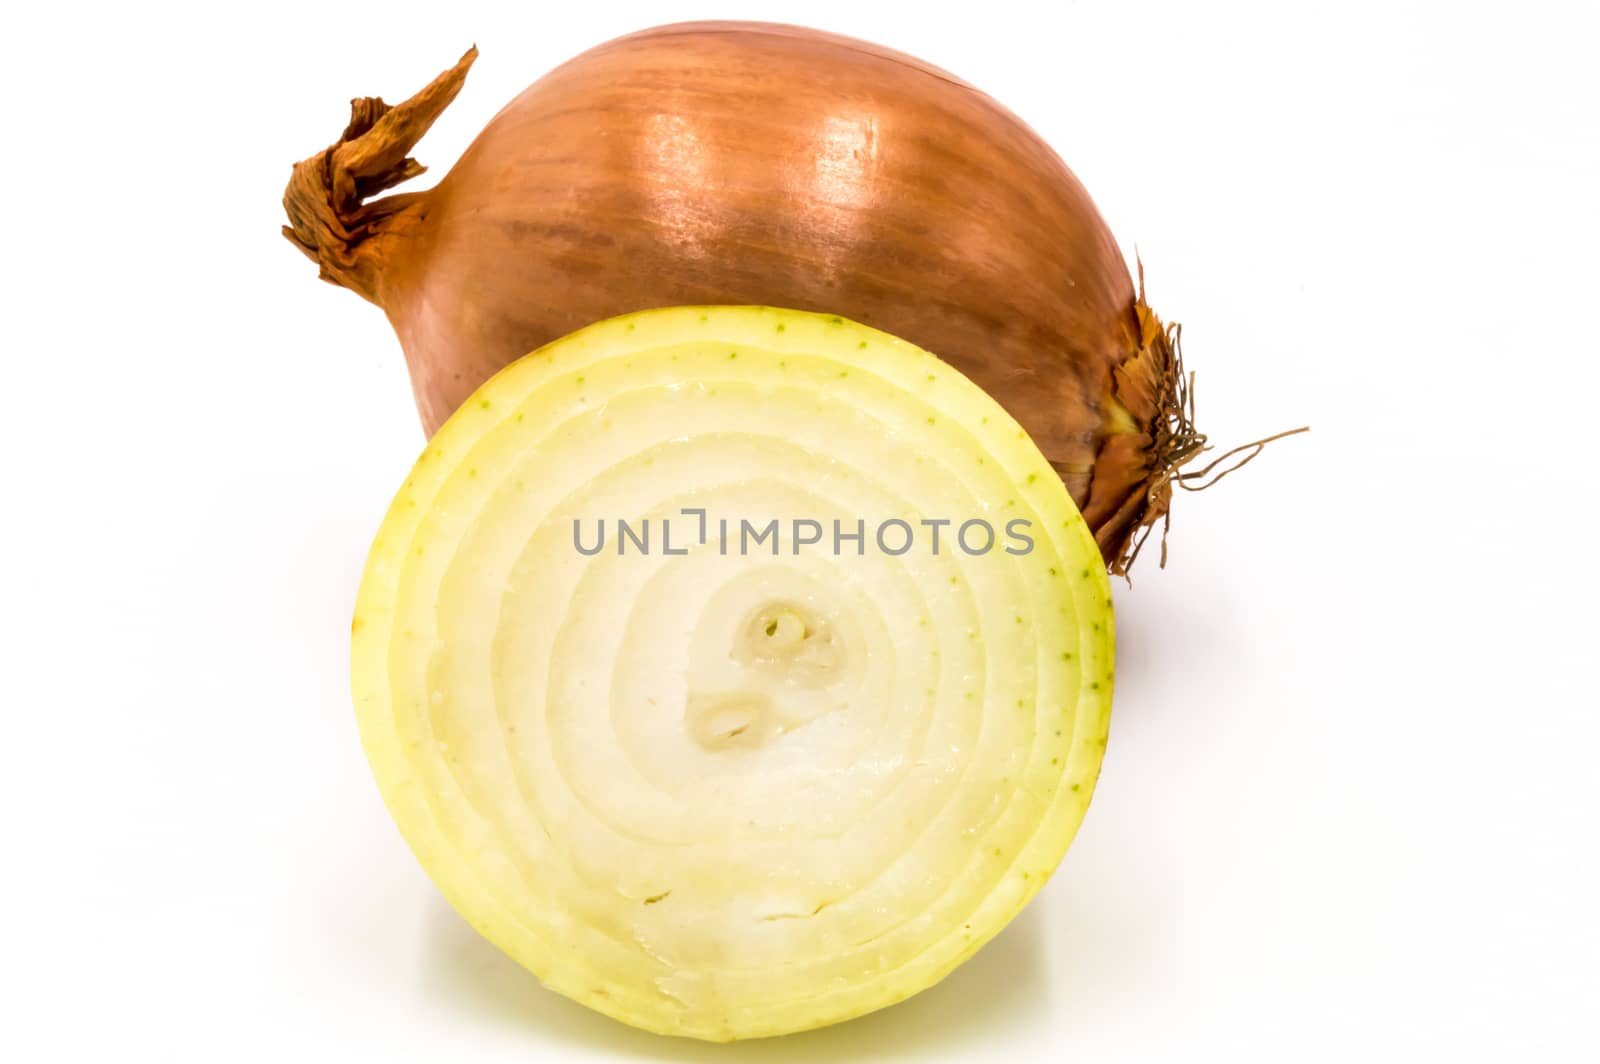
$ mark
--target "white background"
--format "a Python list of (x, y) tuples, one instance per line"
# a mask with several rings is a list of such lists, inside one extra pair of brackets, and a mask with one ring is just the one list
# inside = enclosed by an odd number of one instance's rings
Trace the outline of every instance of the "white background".
[[(3, 15), (4, 391), (4, 738), (0, 1056), (13, 1060), (1229, 1060), (1594, 1059), (1597, 934), (1594, 476), (1600, 163), (1593, 5), (1443, 3), (958, 5), (835, 3), (456, 3), (124, 5)], [(461, 96), (417, 153), (439, 176), (501, 104), (555, 63), (613, 34), (706, 14), (764, 17), (852, 33), (928, 58), (987, 89), (1041, 132), (1085, 181), (1130, 255), (1137, 243), (1157, 310), (1182, 323), (1204, 428), (1222, 443), (1312, 423), (1212, 493), (1177, 500), (1170, 566), (1116, 590), (1121, 654), (1112, 740), (1100, 790), (1076, 845), (1037, 903), (968, 966), (909, 1004), (817, 1034), (723, 1049), (641, 1035), (548, 993), (464, 926), (437, 897), (386, 817), (359, 749), (346, 689), (347, 619), (368, 539), (421, 442), (398, 346), (378, 310), (327, 284), (277, 233), (288, 166), (333, 141), (353, 94), (404, 98), (476, 40), (484, 53)]]

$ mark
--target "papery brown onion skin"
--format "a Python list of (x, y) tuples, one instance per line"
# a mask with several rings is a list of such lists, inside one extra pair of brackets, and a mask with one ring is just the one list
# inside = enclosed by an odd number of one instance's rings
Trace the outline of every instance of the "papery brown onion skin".
[(475, 51), (416, 99), (390, 111), (378, 100), (355, 101), (356, 117), (340, 144), (298, 165), (286, 198), (292, 239), (321, 264), (324, 275), (383, 307), (405, 351), (423, 424), (430, 435), (487, 377), (526, 352), (599, 319), (648, 308), (693, 304), (764, 304), (843, 315), (930, 349), (976, 381), (1016, 417), (1061, 474), (1115, 571), (1128, 560), (1130, 536), (1166, 510), (1178, 374), (1170, 335), (1138, 297), (1121, 253), (1086, 191), (1057, 155), (1016, 116), (970, 85), (917, 59), (853, 39), (794, 27), (747, 23), (695, 23), (657, 28), (602, 44), (547, 74), (505, 107), (432, 191), (363, 201), (421, 169), (403, 155), (457, 91)]

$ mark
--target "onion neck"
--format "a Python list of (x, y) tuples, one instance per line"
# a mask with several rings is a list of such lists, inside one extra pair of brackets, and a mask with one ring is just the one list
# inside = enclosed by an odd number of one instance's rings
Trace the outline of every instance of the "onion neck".
[(379, 237), (393, 233), (420, 203), (423, 194), (413, 193), (370, 198), (424, 172), (425, 168), (408, 154), (459, 92), (478, 51), (473, 47), (455, 64), (409, 100), (392, 107), (379, 98), (365, 97), (352, 100), (350, 121), (337, 143), (294, 165), (283, 202), (290, 224), (283, 227), (284, 235), (319, 266), (321, 278), (352, 290), (371, 302), (379, 303), (379, 275), (383, 259)]

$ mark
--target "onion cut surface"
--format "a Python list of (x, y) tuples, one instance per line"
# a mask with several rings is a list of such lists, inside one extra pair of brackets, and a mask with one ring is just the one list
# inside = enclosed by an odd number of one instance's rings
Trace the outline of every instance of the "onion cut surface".
[[(839, 318), (767, 308), (690, 307), (646, 312), (593, 325), (517, 361), (487, 382), (436, 434), (393, 503), (371, 550), (353, 621), (352, 685), (364, 746), (389, 809), (429, 875), (470, 924), (558, 992), (639, 1028), (717, 1041), (821, 1027), (901, 1000), (938, 981), (994, 935), (1024, 906), (1058, 864), (1087, 809), (1108, 734), (1113, 646), (1110, 592), (1096, 543), (1048, 460), (997, 403), (951, 367), (906, 342)], [(959, 550), (956, 526), (980, 517), (999, 533), (991, 551)], [(717, 531), (720, 519), (779, 530), (755, 549)], [(915, 532), (904, 554), (880, 549), (876, 533), (897, 518)], [(1032, 550), (1007, 553), (1009, 521), (1024, 521)], [(639, 531), (649, 519), (649, 550), (616, 536), (617, 520)], [(864, 520), (864, 544), (834, 541), (833, 521), (850, 533)], [(795, 521), (812, 519), (828, 531), (812, 546)], [(935, 554), (926, 519), (951, 519)], [(602, 550), (592, 550), (601, 521), (613, 525)], [(908, 537), (892, 525), (889, 550)]]

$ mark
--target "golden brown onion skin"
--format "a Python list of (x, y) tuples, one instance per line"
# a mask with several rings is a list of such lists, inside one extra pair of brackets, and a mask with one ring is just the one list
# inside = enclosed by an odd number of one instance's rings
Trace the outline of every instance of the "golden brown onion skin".
[(322, 264), (324, 276), (353, 288), (383, 307), (404, 347), (423, 424), (430, 435), (489, 375), (534, 348), (599, 319), (646, 308), (690, 304), (764, 304), (839, 314), (905, 338), (954, 364), (1007, 406), (1056, 465), (1115, 568), (1132, 533), (1165, 498), (1157, 431), (1166, 418), (1171, 360), (1164, 331), (1137, 299), (1124, 259), (1087, 193), (1059, 157), (1017, 117), (971, 85), (910, 57), (853, 39), (792, 27), (745, 23), (698, 23), (663, 27), (610, 41), (549, 72), (501, 111), (433, 191), (362, 203), (362, 198), (415, 172), (398, 160), (454, 94), (475, 52), (428, 89), (438, 97), (418, 114), (362, 137), (359, 117), (340, 145), (299, 165), (288, 197), (293, 239)]

